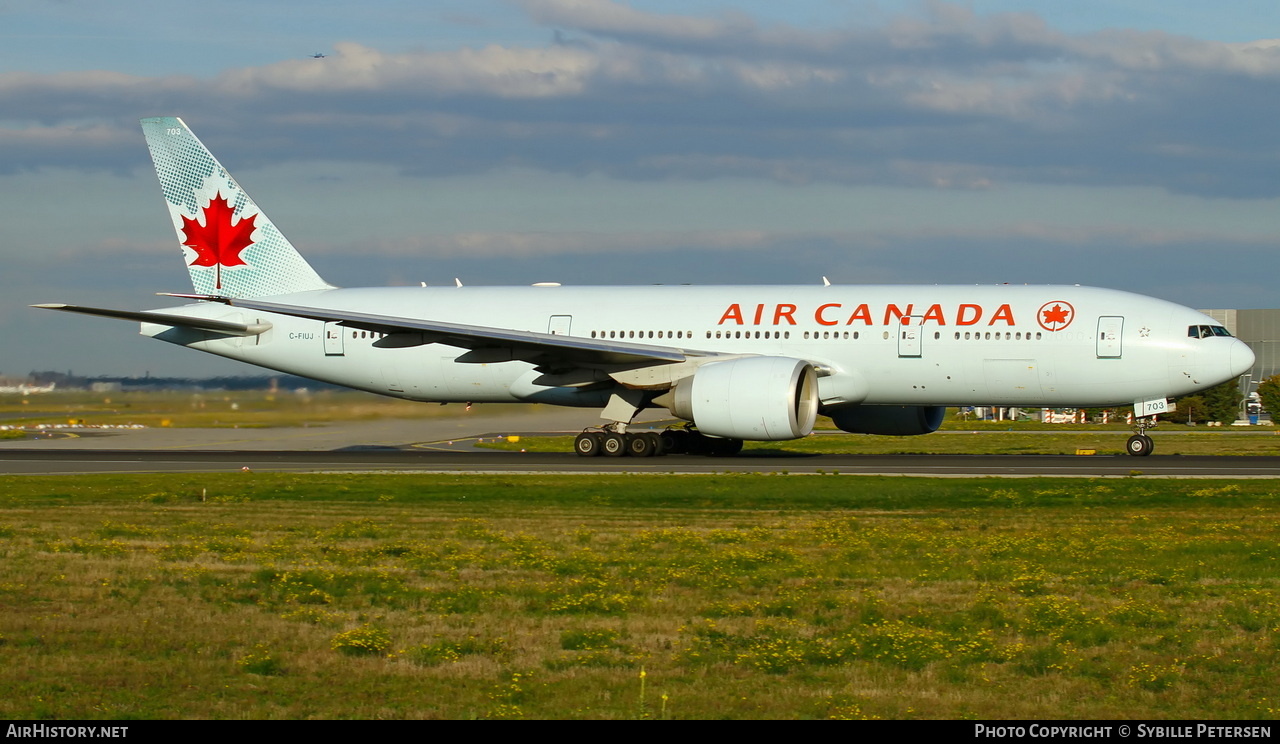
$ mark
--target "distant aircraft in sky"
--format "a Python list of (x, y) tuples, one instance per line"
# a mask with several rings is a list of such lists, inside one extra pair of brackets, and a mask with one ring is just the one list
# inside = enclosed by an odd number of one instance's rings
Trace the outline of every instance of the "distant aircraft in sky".
[[(179, 118), (144, 118), (143, 127), (195, 293), (170, 295), (190, 303), (143, 313), (60, 304), (36, 306), (142, 322), (141, 334), (251, 364), (398, 398), (438, 402), (528, 402), (598, 409), (602, 426), (587, 427), (574, 443), (579, 455), (650, 455), (670, 450), (732, 455), (748, 440), (787, 440), (809, 435), (820, 413), (847, 432), (891, 435), (927, 434), (938, 429), (947, 406), (1088, 407), (1134, 406), (1136, 424), (1126, 450), (1135, 456), (1151, 453), (1150, 417), (1168, 411), (1168, 399), (1220, 384), (1251, 369), (1254, 353), (1209, 316), (1169, 302), (1120, 291), (1077, 286), (748, 286), (567, 287), (548, 282), (526, 287), (441, 287), (337, 288), (321, 278)], [(691, 424), (662, 434), (627, 432), (627, 424), (648, 408), (662, 408)]]
[(326, 55), (322, 53), (316, 53), (310, 56), (314, 59), (321, 59), (326, 58), (327, 55)]

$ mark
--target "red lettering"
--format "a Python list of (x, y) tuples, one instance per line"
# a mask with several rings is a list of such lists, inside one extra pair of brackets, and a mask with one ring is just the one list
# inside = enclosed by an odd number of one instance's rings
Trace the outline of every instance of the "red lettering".
[(785, 318), (788, 324), (793, 325), (797, 325), (792, 315), (796, 310), (796, 306), (791, 304), (778, 304), (775, 308), (773, 325), (779, 325), (781, 320)]
[(757, 304), (755, 312), (753, 321), (753, 325), (760, 325), (762, 317), (764, 306), (763, 304)]
[(841, 303), (830, 303), (819, 306), (815, 312), (815, 319), (818, 324), (828, 326), (837, 325), (839, 321), (825, 319), (823, 315), (824, 310), (831, 308), (841, 308)]
[(855, 310), (849, 318), (845, 325), (851, 325), (856, 320), (861, 320), (865, 325), (872, 326), (872, 320), (870, 316), (868, 304), (860, 304)]
[(1004, 320), (1007, 326), (1013, 326), (1015, 324), (1011, 308), (1009, 304), (1002, 304), (993, 315), (988, 325), (994, 325), (997, 320)]
[(716, 325), (721, 325), (730, 320), (734, 321), (738, 325), (744, 324), (741, 308), (739, 304), (736, 303), (729, 306)]
[(981, 306), (973, 304), (961, 304), (959, 307), (955, 324), (963, 326), (976, 324), (981, 319), (983, 312)]
[(945, 325), (945, 318), (940, 304), (933, 304), (928, 309), (923, 316), (921, 323), (922, 324), (931, 320), (935, 322), (939, 325)]
[(893, 316), (900, 320), (906, 316), (910, 316), (913, 308), (913, 304), (907, 304), (905, 312), (893, 304), (889, 304), (886, 308), (883, 325), (891, 325), (890, 317)]

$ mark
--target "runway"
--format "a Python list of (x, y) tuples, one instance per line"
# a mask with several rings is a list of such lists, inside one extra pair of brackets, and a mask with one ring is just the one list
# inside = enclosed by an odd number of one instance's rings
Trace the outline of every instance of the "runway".
[(1280, 457), (1155, 455), (1143, 458), (1124, 456), (1016, 455), (805, 455), (789, 453), (745, 454), (733, 457), (673, 456), (645, 458), (583, 458), (571, 453), (505, 452), (471, 447), (475, 439), (539, 432), (563, 434), (579, 431), (585, 422), (581, 411), (550, 409), (535, 413), (477, 412), (436, 419), (390, 420), (275, 429), (147, 429), (104, 432), (80, 431), (57, 432), (32, 439), (0, 441), (0, 474), (199, 473), (250, 471), (263, 472), (620, 473), (677, 473), (876, 474), (949, 477), (1028, 476), (1125, 477), (1133, 475), (1179, 477), (1280, 477)]
[(282, 451), (70, 450), (7, 449), (0, 452), (0, 474), (143, 473), (203, 473), (243, 471), (292, 472), (580, 473), (675, 473), (874, 474), (932, 476), (1076, 476), (1280, 477), (1280, 457), (1152, 456), (1140, 459), (1123, 456), (955, 455), (798, 455), (722, 457), (674, 456), (647, 458), (581, 458), (571, 453), (559, 454), (487, 451), (430, 451), (414, 449), (354, 449), (335, 451)]

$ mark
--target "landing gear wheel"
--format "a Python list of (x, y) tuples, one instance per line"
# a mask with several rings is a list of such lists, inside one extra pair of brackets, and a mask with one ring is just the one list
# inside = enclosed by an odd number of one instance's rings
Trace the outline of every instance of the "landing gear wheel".
[(646, 434), (643, 433), (639, 434), (628, 434), (625, 436), (626, 448), (626, 454), (635, 457), (652, 457), (657, 453), (657, 449), (654, 445), (654, 441)]
[(707, 455), (711, 454), (711, 439), (696, 431), (689, 431), (687, 438), (684, 444), (683, 453), (694, 455)]
[(1127, 440), (1126, 449), (1127, 453), (1132, 456), (1147, 456), (1151, 454), (1154, 448), (1154, 442), (1149, 436), (1143, 435), (1133, 435)]
[(610, 457), (623, 457), (627, 452), (627, 445), (624, 437), (620, 434), (612, 432), (603, 433), (601, 445), (603, 454)]
[(602, 450), (601, 435), (595, 432), (583, 432), (576, 437), (574, 444), (575, 451), (579, 456), (586, 457), (592, 457), (599, 456)]
[(737, 455), (742, 449), (744, 444), (743, 440), (726, 438), (714, 439), (708, 438), (708, 449), (707, 454), (717, 457), (724, 457)]
[(662, 431), (658, 436), (662, 439), (664, 454), (684, 454), (688, 452), (689, 448), (690, 433), (686, 430), (678, 429), (669, 429)]

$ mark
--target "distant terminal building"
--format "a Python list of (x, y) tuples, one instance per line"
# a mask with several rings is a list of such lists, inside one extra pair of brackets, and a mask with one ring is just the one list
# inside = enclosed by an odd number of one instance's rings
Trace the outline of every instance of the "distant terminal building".
[(1247, 379), (1251, 381), (1250, 391), (1256, 390), (1256, 384), (1266, 378), (1280, 373), (1280, 309), (1215, 309), (1201, 311), (1220, 322), (1235, 336), (1246, 343), (1255, 352), (1256, 362)]

